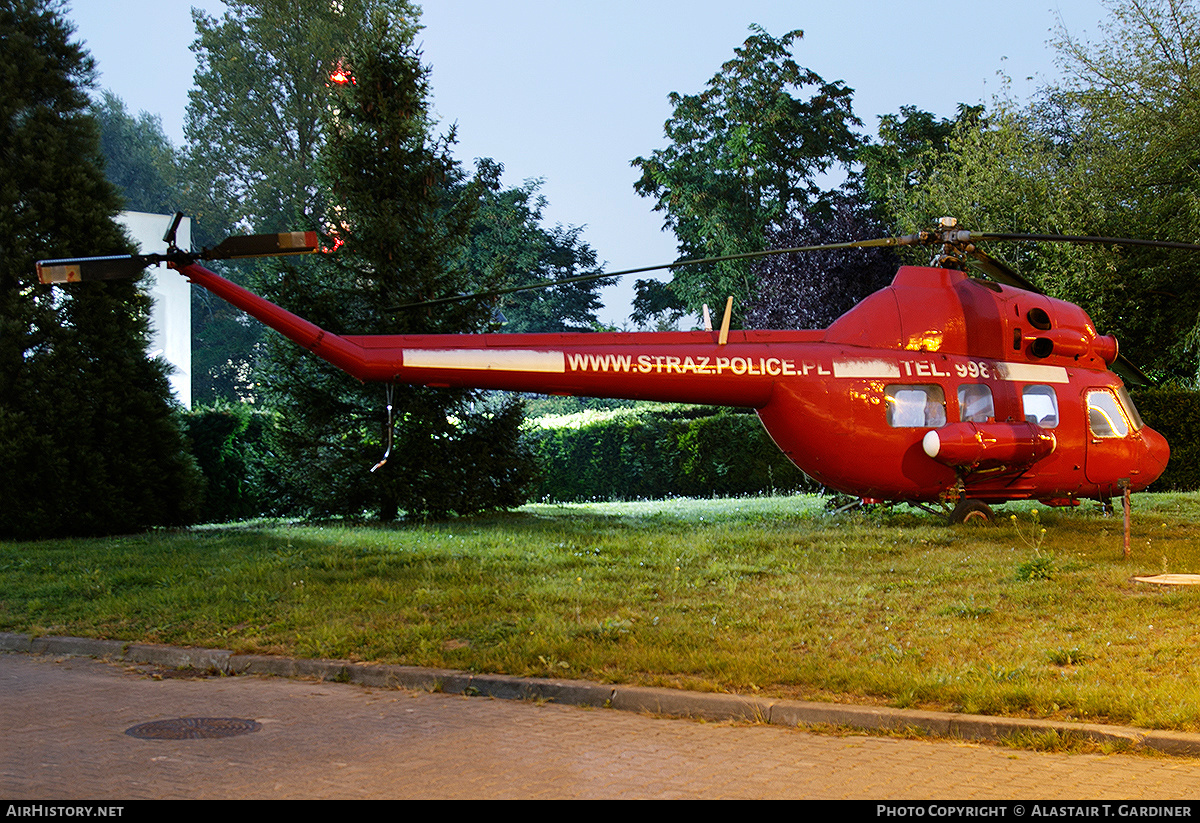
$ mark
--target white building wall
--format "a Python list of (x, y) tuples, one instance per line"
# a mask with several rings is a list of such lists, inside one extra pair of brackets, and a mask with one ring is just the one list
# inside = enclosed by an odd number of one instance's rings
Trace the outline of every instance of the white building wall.
[[(151, 313), (151, 336), (148, 353), (152, 356), (161, 356), (174, 368), (169, 378), (175, 398), (186, 408), (191, 408), (191, 308), (190, 285), (186, 278), (162, 265), (148, 269), (146, 284), (153, 301)], [(173, 215), (161, 215), (136, 212), (122, 212), (118, 218), (134, 241), (139, 245), (141, 253), (164, 253), (167, 249), (163, 236), (169, 228)], [(176, 241), (178, 247), (185, 250), (190, 249), (190, 218), (184, 217), (177, 230)]]

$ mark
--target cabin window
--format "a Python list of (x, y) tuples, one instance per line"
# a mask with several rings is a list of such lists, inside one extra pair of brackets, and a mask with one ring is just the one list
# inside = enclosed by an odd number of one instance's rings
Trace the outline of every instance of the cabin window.
[(1023, 412), (1026, 422), (1032, 423), (1045, 428), (1054, 428), (1058, 426), (1059, 416), (1056, 394), (1050, 385), (1028, 385), (1023, 388), (1022, 394)]
[(1126, 417), (1113, 393), (1107, 390), (1095, 390), (1087, 392), (1087, 398), (1089, 426), (1093, 435), (1099, 438), (1119, 438), (1127, 436), (1129, 432), (1129, 425)]
[(986, 422), (995, 417), (994, 401), (990, 387), (984, 384), (968, 384), (959, 386), (957, 394), (959, 406), (960, 420), (964, 422)]
[(887, 410), (887, 423), (893, 427), (940, 427), (946, 424), (945, 396), (941, 387), (936, 385), (889, 385), (885, 387)]

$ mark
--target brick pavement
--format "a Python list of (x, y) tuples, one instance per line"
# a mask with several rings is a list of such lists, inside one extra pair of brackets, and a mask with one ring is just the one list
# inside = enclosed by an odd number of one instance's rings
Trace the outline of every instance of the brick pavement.
[[(0, 653), (0, 799), (279, 798), (625, 798), (1188, 799), (1198, 796), (1200, 758), (1040, 754), (962, 742), (816, 735), (774, 726), (661, 719), (632, 712), (365, 687), (361, 685), (253, 676), (157, 679), (153, 667), (62, 656)], [(234, 717), (258, 720), (260, 731), (225, 739), (172, 741), (136, 739), (124, 730), (146, 721), (179, 717)]]

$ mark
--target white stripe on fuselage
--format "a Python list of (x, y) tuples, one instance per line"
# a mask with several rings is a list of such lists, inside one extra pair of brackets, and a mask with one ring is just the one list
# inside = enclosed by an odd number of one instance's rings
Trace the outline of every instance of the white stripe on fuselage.
[(998, 377), (1007, 381), (1037, 383), (1052, 383), (1065, 384), (1069, 382), (1069, 377), (1067, 371), (1064, 367), (1036, 364), (1001, 362), (994, 362), (992, 366)]
[(414, 368), (560, 373), (565, 373), (565, 360), (563, 352), (513, 349), (403, 349), (403, 366)]
[(836, 378), (900, 378), (900, 368), (897, 362), (884, 360), (879, 358), (836, 358), (833, 363), (833, 373)]
[[(561, 351), (514, 349), (403, 349), (403, 365), (412, 368), (553, 373), (576, 372), (597, 372), (717, 375), (726, 374), (758, 376), (829, 375), (831, 371), (818, 360), (812, 362), (773, 358), (682, 357), (663, 355), (567, 354)], [(1069, 382), (1067, 370), (1059, 366), (984, 360), (956, 360), (952, 362), (915, 359), (890, 360), (877, 357), (839, 357), (832, 360), (832, 377), (839, 379), (900, 379), (904, 377), (969, 377), (1017, 382), (1065, 384)]]

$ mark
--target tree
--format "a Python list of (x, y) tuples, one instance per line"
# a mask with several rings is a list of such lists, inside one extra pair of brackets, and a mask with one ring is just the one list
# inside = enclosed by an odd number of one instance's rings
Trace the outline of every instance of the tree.
[(861, 145), (856, 156), (862, 168), (851, 177), (851, 184), (880, 217), (887, 216), (902, 204), (908, 192), (926, 180), (949, 149), (951, 139), (957, 129), (980, 128), (983, 124), (983, 107), (959, 104), (956, 119), (938, 118), (913, 106), (901, 106), (899, 113), (880, 116), (878, 140)]
[(92, 103), (91, 112), (100, 127), (100, 144), (106, 176), (122, 195), (126, 210), (170, 214), (181, 208), (180, 154), (163, 131), (160, 118), (143, 111), (135, 118), (129, 114), (123, 101), (110, 91), (105, 91)]
[[(539, 181), (530, 181), (518, 188), (502, 190), (499, 179), (503, 166), (491, 160), (479, 160), (474, 185), (482, 197), (471, 226), (467, 266), (477, 277), (510, 287), (596, 274), (603, 270), (593, 249), (581, 239), (582, 227), (558, 225), (549, 229), (542, 226), (545, 198), (538, 194)], [(496, 312), (503, 316), (502, 330), (506, 332), (573, 332), (593, 330), (597, 323), (596, 312), (602, 304), (597, 293), (603, 282), (603, 278), (504, 295), (495, 303)]]
[[(941, 119), (911, 106), (902, 106), (899, 113), (880, 116), (878, 140), (859, 145), (856, 154), (859, 165), (841, 189), (825, 195), (817, 206), (791, 213), (767, 229), (767, 242), (770, 247), (783, 248), (863, 240), (899, 234), (895, 219), (914, 189), (924, 183), (948, 153), (954, 133), (983, 127), (983, 107), (959, 105), (956, 119)], [(747, 311), (747, 324), (753, 328), (825, 328), (866, 296), (890, 283), (903, 257), (892, 249), (824, 250), (763, 259), (754, 263), (757, 291)], [(914, 262), (926, 262), (928, 251), (922, 249), (906, 256)]]
[[(186, 208), (193, 217), (193, 244), (210, 247), (233, 233), (320, 229), (327, 209), (318, 169), (329, 75), (372, 8), (400, 19), (415, 20), (415, 12), (404, 0), (346, 0), (337, 4), (315, 0), (232, 0), (220, 19), (192, 10), (198, 36), (192, 47), (199, 62), (187, 110), (184, 178), (187, 182)], [(263, 327), (223, 302), (194, 289), (193, 312), (193, 396), (197, 402), (257, 400), (259, 395), (253, 373), (264, 339)], [(262, 264), (238, 262), (217, 265), (218, 272), (238, 283), (256, 285)]]
[[(1089, 172), (1073, 164), (1069, 143), (1060, 141), (1034, 109), (1010, 108), (1011, 104), (999, 103), (984, 124), (959, 124), (945, 151), (920, 182), (893, 200), (897, 228), (905, 233), (929, 227), (940, 216), (955, 216), (963, 227), (978, 231), (1050, 234), (1103, 234), (1096, 230), (1098, 215), (1091, 188), (1078, 176)], [(1113, 296), (1122, 289), (1117, 280), (1113, 251), (1099, 246), (1074, 246), (1062, 244), (992, 243), (983, 250), (1010, 265), (1050, 295), (1077, 303), (1090, 313), (1099, 328), (1126, 338), (1119, 314), (1111, 311)], [(1126, 355), (1135, 351), (1127, 338), (1121, 348)], [(1134, 362), (1147, 363), (1139, 351)]]
[[(664, 127), (670, 146), (631, 161), (643, 174), (634, 187), (640, 195), (656, 199), (656, 210), (665, 212), (665, 227), (675, 231), (682, 257), (722, 256), (764, 249), (766, 229), (795, 209), (806, 209), (822, 200), (816, 177), (837, 164), (848, 166), (861, 139), (851, 129), (861, 124), (851, 110), (852, 91), (839, 82), (828, 83), (811, 70), (799, 66), (791, 56), (791, 45), (804, 35), (797, 29), (776, 40), (760, 27), (751, 26), (751, 35), (698, 95), (670, 94), (674, 112)], [(751, 265), (744, 262), (728, 262), (709, 267), (691, 267), (677, 271), (672, 290), (693, 311), (703, 304), (724, 305), (726, 295), (734, 295), (738, 319), (754, 289)], [(804, 101), (792, 95), (812, 88), (812, 96)]]
[[(1068, 152), (1073, 184), (1091, 201), (1094, 232), (1111, 236), (1200, 241), (1200, 11), (1193, 0), (1110, 0), (1100, 42), (1082, 43), (1060, 28), (1055, 44), (1068, 80), (1048, 91), (1038, 111)], [(1097, 309), (1122, 338), (1123, 351), (1136, 355), (1160, 375), (1193, 382), (1198, 376), (1200, 337), (1200, 257), (1184, 253), (1130, 248), (1113, 253), (1095, 294)]]
[[(976, 230), (1022, 233), (1152, 237), (1159, 232), (1138, 230), (1142, 220), (1128, 206), (1100, 196), (1104, 179), (1072, 153), (1070, 143), (1060, 145), (1031, 111), (996, 111), (988, 128), (957, 133), (946, 158), (926, 182), (910, 191), (898, 218), (902, 227), (910, 230), (929, 225), (939, 215), (957, 216), (963, 226)], [(1050, 295), (1079, 304), (1089, 313), (1098, 328), (1121, 339), (1122, 354), (1156, 377), (1190, 378), (1195, 372), (1195, 360), (1178, 341), (1184, 341), (1195, 320), (1200, 298), (1192, 278), (1180, 280), (1156, 274), (1150, 261), (1170, 261), (1172, 267), (1193, 263), (1185, 253), (1146, 252), (1135, 247), (1083, 246), (1049, 243), (990, 244), (985, 251), (1003, 260)], [(1123, 225), (1114, 218), (1122, 212), (1129, 221)]]
[[(1086, 219), (1088, 204), (1074, 186), (1065, 185), (1068, 167), (1064, 153), (1044, 131), (1038, 118), (1029, 112), (1000, 103), (985, 122), (964, 122), (956, 126), (944, 150), (929, 156), (914, 185), (893, 188), (892, 213), (899, 228), (907, 232), (929, 227), (940, 215), (956, 216), (963, 225), (976, 230), (1007, 231), (1062, 231)], [(1014, 249), (1020, 255), (1038, 254), (1036, 247), (1024, 246)]]
[[(1194, 92), (1200, 85), (1200, 38), (1194, 4), (1181, 0), (1128, 0), (1109, 4), (1111, 15), (1101, 45), (1080, 44), (1061, 32), (1057, 43), (1069, 81), (1047, 89), (1029, 106), (1000, 101), (985, 122), (958, 124), (945, 152), (927, 175), (894, 203), (896, 221), (903, 230), (923, 228), (940, 215), (951, 215), (975, 230), (1200, 240), (1200, 98)], [(1191, 381), (1197, 377), (1196, 346), (1200, 339), (1200, 258), (1187, 253), (1119, 247), (1013, 244), (988, 247), (1051, 295), (1080, 304), (1100, 328), (1119, 337), (1123, 354), (1157, 378)]]
[(323, 140), (322, 125), (329, 75), (372, 9), (389, 14), (396, 20), (415, 19), (410, 6), (401, 0), (349, 0), (333, 3), (316, 0), (232, 0), (220, 20), (193, 9), (197, 38), (192, 47), (198, 62), (194, 90), (190, 92), (185, 127), (190, 174), (211, 197), (210, 212), (198, 213), (199, 222), (224, 235), (232, 225), (244, 225), (255, 231), (278, 231), (319, 228), (317, 221), (325, 214), (324, 191), (319, 184), (317, 162)]
[(1174, 226), (1184, 225), (1192, 234), (1200, 223), (1200, 165), (1200, 147), (1196, 138), (1200, 130), (1200, 12), (1192, 0), (1109, 0), (1110, 19), (1102, 26), (1106, 36), (1097, 44), (1079, 42), (1060, 28), (1055, 44), (1068, 81), (1048, 90), (1047, 98), (1066, 129), (1074, 159), (1085, 160), (1092, 169), (1101, 173), (1099, 196), (1125, 202), (1150, 225), (1169, 215)]
[[(442, 333), (483, 330), (490, 322), (491, 308), (478, 301), (465, 301), (430, 310), (396, 310), (409, 302), (476, 290), (481, 285), (464, 265), (483, 186), (467, 179), (448, 151), (454, 134), (435, 139), (428, 110), (428, 73), (412, 43), (416, 25), (380, 12), (362, 20), (357, 42), (349, 46), (340, 67), (352, 81), (327, 91), (322, 168), (329, 200), (329, 232), (341, 245), (339, 253), (306, 263), (280, 266), (267, 288), (270, 297), (334, 332), (375, 334)], [(265, 379), (269, 399), (280, 414), (279, 452), (298, 499), (314, 512), (348, 514), (370, 511), (390, 520), (401, 510), (411, 516), (442, 516), (523, 503), (533, 464), (519, 444), (520, 405), (512, 399), (488, 403), (480, 393), (395, 386), (396, 439), (387, 463), (373, 474), (366, 469), (384, 453), (381, 389), (367, 389), (286, 342), (270, 338)]]
[(103, 176), (97, 125), (89, 115), (86, 90), (94, 81), (93, 61), (71, 37), (61, 4), (45, 0), (5, 0), (0, 13), (0, 156), (7, 170), (0, 178), (0, 233), (7, 241), (0, 263), (0, 485), (5, 491), (0, 513), (0, 536), (21, 538), (112, 533), (188, 522), (193, 515), (199, 480), (174, 417), (164, 363), (146, 359), (148, 298), (131, 282), (82, 283), (54, 291), (35, 282), (35, 260), (132, 251), (114, 219), (119, 209), (119, 197)]
[[(865, 297), (890, 283), (901, 261), (890, 248), (825, 250), (764, 258), (756, 264), (757, 293), (747, 312), (747, 323), (752, 328), (825, 328)], [(854, 241), (887, 235), (889, 227), (875, 215), (859, 193), (835, 192), (830, 197), (830, 213), (803, 212), (768, 230), (768, 242), (774, 247), (785, 248)]]
[(677, 330), (679, 321), (687, 312), (687, 304), (676, 293), (673, 282), (664, 282), (656, 280), (640, 280), (635, 281), (635, 295), (632, 302), (633, 309), (630, 318), (638, 327), (658, 331)]

